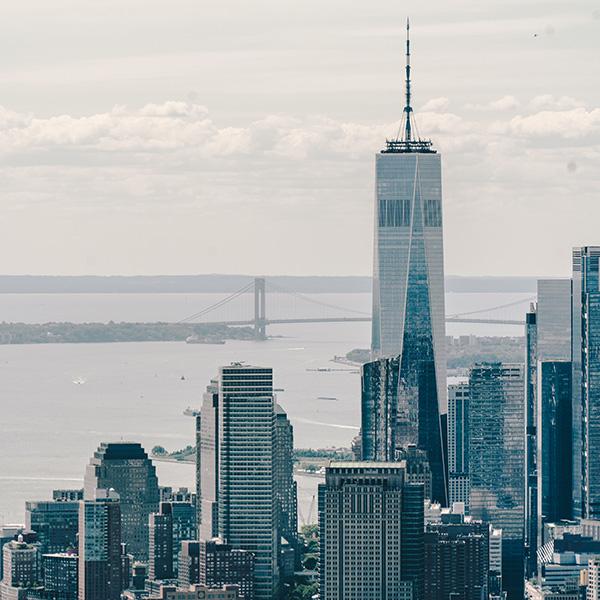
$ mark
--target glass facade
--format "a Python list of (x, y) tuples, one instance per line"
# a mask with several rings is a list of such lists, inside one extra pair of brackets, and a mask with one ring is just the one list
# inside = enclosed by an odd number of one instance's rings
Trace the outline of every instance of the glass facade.
[(451, 507), (454, 502), (464, 502), (467, 513), (469, 504), (468, 491), (469, 486), (468, 469), (468, 425), (469, 403), (469, 383), (460, 383), (448, 386), (448, 461), (449, 483), (449, 502)]
[(236, 549), (245, 550), (254, 553), (254, 599), (259, 600), (272, 600), (276, 595), (279, 577), (277, 557), (279, 537), (277, 511), (275, 453), (276, 449), (276, 418), (272, 369), (254, 367), (235, 363), (230, 366), (220, 368), (218, 376), (208, 388), (201, 411), (200, 471), (201, 511), (200, 541), (210, 540), (215, 534)]
[(574, 509), (575, 515), (590, 519), (600, 519), (600, 461), (596, 460), (600, 451), (600, 300), (599, 275), (600, 247), (586, 247), (573, 249), (573, 285), (572, 324), (573, 372), (572, 376), (573, 392), (572, 412), (573, 422), (573, 481)]
[(101, 443), (87, 467), (84, 480), (84, 499), (93, 499), (97, 489), (113, 489), (119, 494), (122, 526), (122, 541), (126, 543), (129, 551), (137, 560), (146, 561), (148, 557), (149, 539), (149, 515), (159, 510), (159, 495), (158, 482), (154, 465), (140, 444), (127, 442)]
[(503, 557), (502, 576), (504, 589), (508, 592), (508, 600), (522, 600), (524, 576), (525, 476), (525, 442), (523, 418), (525, 411), (524, 365), (493, 363), (476, 365), (471, 369), (469, 381), (469, 444), (470, 512), (473, 517), (490, 523), (503, 531)]
[(571, 361), (553, 361), (538, 363), (538, 387), (539, 393), (538, 416), (538, 488), (539, 492), (538, 509), (540, 521), (539, 525), (538, 546), (542, 545), (541, 533), (543, 522), (554, 522), (571, 517), (571, 386)]
[(392, 461), (397, 460), (397, 433), (398, 379), (400, 364), (399, 358), (382, 358), (363, 365), (361, 381), (361, 448), (363, 460)]
[(435, 500), (446, 503), (446, 483), (440, 414), (446, 411), (446, 386), (443, 249), (441, 193), (441, 157), (433, 151), (395, 151), (389, 149), (376, 156), (376, 186), (373, 297), (372, 351), (374, 357), (400, 357), (397, 397), (397, 445), (403, 447), (413, 444), (427, 451), (433, 477), (433, 495)]

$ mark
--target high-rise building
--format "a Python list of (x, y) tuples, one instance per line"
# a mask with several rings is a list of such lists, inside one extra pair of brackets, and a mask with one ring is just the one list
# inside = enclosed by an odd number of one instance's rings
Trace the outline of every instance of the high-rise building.
[(101, 443), (87, 467), (84, 482), (84, 497), (92, 500), (96, 489), (113, 489), (119, 494), (122, 519), (122, 541), (126, 543), (129, 551), (137, 560), (147, 560), (149, 541), (149, 515), (159, 509), (159, 497), (158, 484), (154, 465), (140, 444), (128, 442)]
[(297, 547), (298, 535), (297, 494), (297, 487), (293, 474), (294, 459), (293, 454), (293, 428), (286, 413), (280, 405), (276, 404), (275, 409), (275, 436), (274, 469), (276, 506), (279, 533), (294, 549)]
[(217, 379), (212, 379), (203, 396), (202, 408), (196, 419), (196, 467), (197, 487), (196, 494), (198, 526), (199, 530), (198, 539), (209, 539), (218, 536), (218, 500), (219, 447), (220, 442), (219, 427), (219, 385)]
[(360, 444), (362, 461), (397, 461), (399, 451), (397, 414), (398, 406), (398, 391), (400, 360), (397, 356), (391, 358), (380, 358), (376, 360), (362, 365), (361, 370), (361, 436)]
[(179, 553), (178, 564), (178, 582), (180, 586), (189, 586), (200, 582), (199, 568), (200, 554), (200, 542), (193, 540), (187, 540), (181, 542), (181, 549)]
[(469, 383), (465, 382), (448, 386), (448, 461), (449, 505), (459, 502), (464, 503), (467, 514), (469, 509), (468, 445)]
[[(87, 498), (80, 502), (79, 525), (79, 600), (119, 600), (122, 585), (121, 578), (121, 508), (118, 494), (113, 490), (97, 489), (94, 494), (94, 498)], [(86, 489), (86, 496), (91, 492)]]
[(183, 541), (196, 540), (197, 538), (196, 504), (185, 501), (170, 501), (171, 506), (173, 525), (173, 566), (174, 576), (178, 576), (178, 569), (179, 553), (181, 549), (181, 545)]
[(488, 541), (485, 531), (469, 531), (466, 526), (462, 532), (442, 524), (429, 524), (425, 534), (425, 599), (430, 600), (447, 600), (451, 598), (459, 598), (463, 600), (480, 600), (487, 597), (488, 575)]
[(525, 409), (525, 394), (524, 367), (520, 364), (486, 363), (476, 365), (470, 370), (469, 385), (469, 445), (468, 449), (470, 486), (469, 506), (472, 517), (488, 522), (501, 529), (503, 534), (503, 585), (509, 600), (522, 600), (524, 576), (524, 545), (525, 509), (524, 505), (525, 471), (525, 440), (523, 420)]
[(320, 570), (320, 596), (322, 600), (368, 597), (373, 600), (423, 600), (424, 529), (423, 503), (423, 485), (406, 484), (404, 462), (334, 462), (326, 470), (325, 483), (319, 485)]
[(526, 347), (525, 358), (525, 464), (526, 480), (525, 485), (525, 523), (524, 540), (526, 561), (525, 566), (526, 577), (530, 578), (536, 573), (537, 569), (536, 549), (538, 544), (538, 528), (539, 524), (538, 501), (537, 443), (537, 346), (537, 314), (535, 305), (531, 303), (530, 310), (526, 315), (525, 338)]
[(60, 553), (77, 547), (79, 501), (39, 501), (37, 502), (26, 502), (26, 528), (36, 532), (38, 541), (40, 545), (40, 554), (49, 553)]
[(75, 553), (53, 553), (51, 554), (44, 554), (42, 558), (43, 574), (43, 585), (46, 596), (50, 600), (77, 600), (78, 596), (78, 555)]
[(254, 580), (256, 600), (271, 600), (277, 593), (279, 582), (277, 559), (279, 545), (275, 491), (275, 404), (272, 369), (234, 363), (230, 366), (220, 368), (218, 376), (210, 385), (205, 395), (201, 413), (200, 465), (201, 479), (200, 490), (201, 510), (200, 539), (205, 540), (212, 539), (216, 523), (217, 535), (234, 548), (253, 552), (255, 556)]
[(149, 518), (149, 578), (155, 580), (167, 580), (174, 578), (173, 565), (173, 523), (172, 504), (165, 502), (161, 502), (159, 513), (152, 513)]
[(16, 540), (18, 535), (23, 533), (25, 530), (25, 525), (21, 524), (16, 524), (12, 525), (4, 525), (0, 527), (0, 581), (3, 577), (3, 549), (5, 545), (12, 541)]
[(586, 600), (600, 600), (600, 557), (591, 557), (588, 561), (587, 580)]
[(572, 517), (571, 468), (572, 409), (571, 316), (572, 288), (571, 279), (538, 280), (537, 287), (537, 303), (527, 315), (526, 326), (526, 406), (527, 424), (526, 465), (527, 479), (526, 508), (526, 528), (527, 576), (533, 575), (537, 568), (537, 548), (543, 544), (544, 523), (568, 519)]
[(52, 495), (52, 499), (55, 501), (78, 502), (83, 499), (83, 488), (79, 489), (57, 489), (53, 490)]
[(375, 215), (372, 332), (372, 352), (375, 357), (400, 357), (397, 416), (398, 423), (396, 443), (400, 446), (415, 445), (427, 451), (433, 477), (433, 495), (435, 500), (446, 503), (445, 469), (440, 414), (446, 412), (446, 381), (441, 159), (430, 142), (416, 137), (411, 105), (409, 43), (407, 37), (406, 102), (401, 130), (396, 139), (387, 141), (386, 146), (376, 157), (376, 192)]
[(573, 507), (575, 516), (590, 519), (600, 519), (600, 461), (594, 459), (600, 454), (600, 361), (597, 350), (600, 344), (600, 301), (599, 272), (600, 246), (585, 246), (573, 249), (572, 347), (573, 372), (572, 377), (573, 390), (572, 403), (573, 441), (572, 445), (573, 467)]
[(233, 548), (217, 537), (211, 540), (200, 540), (199, 583), (210, 588), (233, 584), (239, 586), (240, 592), (245, 600), (254, 600), (255, 596), (254, 587), (254, 557), (253, 553), (243, 550)]
[(0, 583), (0, 599), (5, 600), (26, 600), (28, 591), (35, 588), (41, 587), (39, 567), (39, 559), (37, 546), (24, 541), (23, 536), (19, 534), (18, 539), (5, 544), (3, 548), (3, 577)]
[(410, 484), (423, 484), (424, 497), (431, 500), (432, 482), (432, 478), (431, 471), (426, 451), (420, 449), (413, 446), (408, 446), (400, 452), (399, 459), (405, 462), (406, 476), (406, 482)]

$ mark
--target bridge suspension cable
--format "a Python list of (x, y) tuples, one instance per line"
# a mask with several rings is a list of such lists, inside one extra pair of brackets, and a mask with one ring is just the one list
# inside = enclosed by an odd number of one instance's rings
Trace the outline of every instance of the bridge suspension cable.
[(180, 323), (187, 323), (197, 319), (219, 308), (240, 296), (241, 295), (254, 289), (254, 280), (241, 289), (213, 304), (177, 322)]
[(275, 291), (296, 297), (306, 302), (325, 307), (346, 312), (347, 313), (352, 313), (364, 316), (369, 316), (370, 313), (328, 303), (311, 298), (301, 293), (286, 289), (269, 281), (268, 286)]
[(536, 299), (536, 296), (532, 296), (532, 297), (519, 300), (504, 304), (477, 310), (449, 315), (449, 318), (458, 318), (463, 317), (490, 312), (504, 308), (506, 308), (533, 301)]

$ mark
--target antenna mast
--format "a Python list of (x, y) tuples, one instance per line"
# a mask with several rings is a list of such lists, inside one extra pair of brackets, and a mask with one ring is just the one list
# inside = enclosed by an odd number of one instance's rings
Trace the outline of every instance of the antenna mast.
[(411, 115), (412, 111), (411, 102), (411, 91), (410, 84), (411, 86), (410, 73), (411, 69), (410, 60), (410, 25), (409, 20), (407, 17), (406, 28), (406, 68), (405, 66), (406, 74), (406, 82), (405, 86), (406, 92), (406, 103), (404, 108), (405, 118), (405, 122), (404, 141), (408, 142), (412, 141), (412, 136)]

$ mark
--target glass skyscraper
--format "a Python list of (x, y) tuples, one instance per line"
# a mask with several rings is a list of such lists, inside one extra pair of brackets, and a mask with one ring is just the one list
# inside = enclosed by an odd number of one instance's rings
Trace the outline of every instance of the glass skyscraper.
[(406, 100), (401, 134), (394, 140), (388, 140), (385, 148), (376, 157), (376, 184), (372, 326), (372, 352), (374, 357), (400, 357), (397, 410), (399, 446), (416, 445), (427, 452), (433, 476), (433, 495), (435, 500), (446, 503), (446, 481), (440, 415), (446, 408), (446, 383), (441, 168), (441, 159), (428, 140), (414, 139), (414, 126), (410, 101), (410, 53), (407, 39)]
[(199, 487), (201, 507), (200, 541), (206, 541), (218, 536), (234, 548), (252, 552), (255, 557), (254, 568), (255, 600), (271, 600), (276, 597), (279, 584), (278, 556), (279, 540), (277, 501), (276, 494), (277, 478), (275, 454), (277, 449), (276, 414), (272, 369), (233, 363), (229, 366), (220, 368), (218, 375), (209, 385), (205, 394), (200, 419)]
[(504, 589), (508, 592), (508, 600), (522, 600), (524, 592), (524, 539), (525, 511), (524, 502), (525, 480), (524, 390), (525, 386), (523, 364), (484, 363), (475, 366), (470, 370), (469, 387), (469, 439), (468, 452), (470, 488), (470, 513), (474, 518), (483, 520), (502, 530), (503, 534), (502, 576)]
[(109, 443), (101, 443), (86, 468), (84, 483), (84, 499), (93, 499), (97, 489), (114, 489), (120, 498), (122, 541), (126, 543), (129, 551), (138, 560), (144, 561), (148, 559), (149, 537), (149, 518), (151, 513), (158, 511), (159, 505), (159, 495), (158, 482), (154, 465), (140, 444), (131, 442), (113, 442)]
[(597, 458), (600, 452), (600, 298), (599, 275), (600, 247), (585, 246), (573, 249), (573, 284), (572, 325), (573, 371), (572, 375), (573, 393), (572, 413), (573, 423), (573, 503), (575, 516), (591, 519), (600, 519), (600, 462)]

